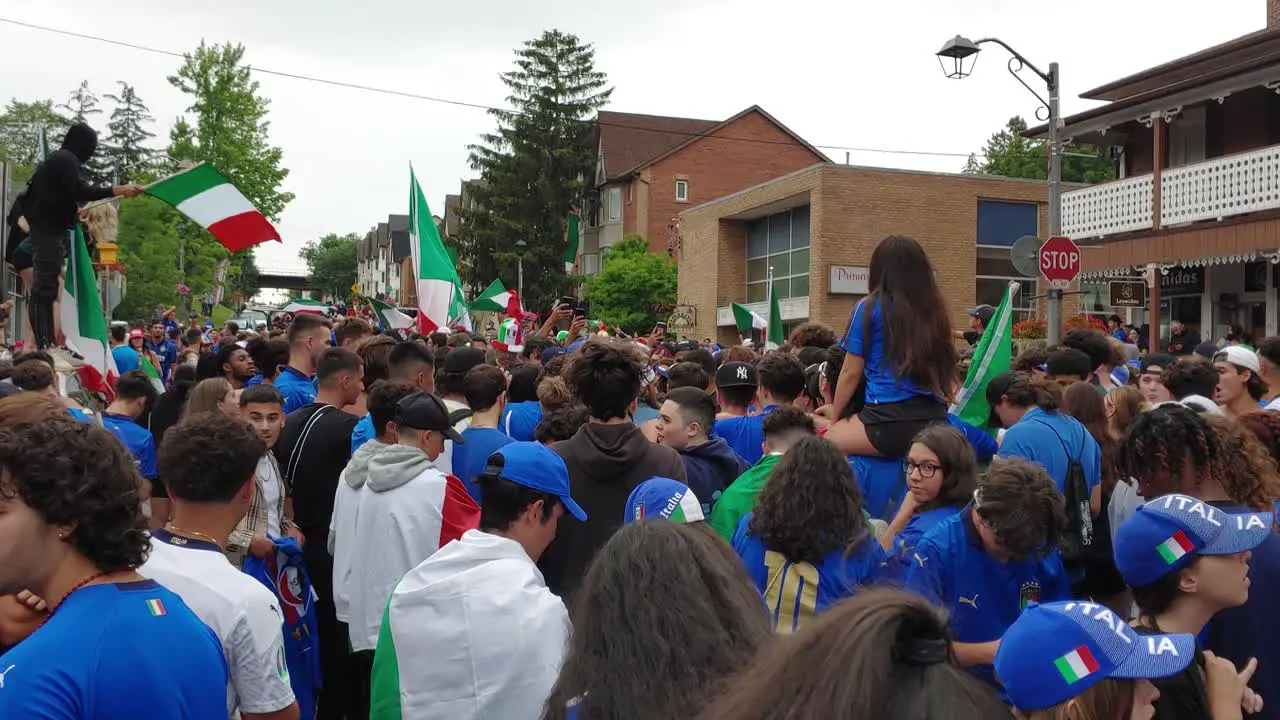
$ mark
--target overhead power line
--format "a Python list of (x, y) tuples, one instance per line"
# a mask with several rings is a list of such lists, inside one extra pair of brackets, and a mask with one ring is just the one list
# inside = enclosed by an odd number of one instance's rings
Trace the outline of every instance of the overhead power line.
[[(406, 91), (330, 79), (250, 65), (251, 71), (265, 75), (275, 76), (330, 86), (480, 110), (518, 113), (509, 109), (490, 106), (484, 104), (432, 96)], [(0, 22), (14, 26), (156, 54), (177, 58), (186, 58), (184, 53), (68, 30), (0, 17)], [(858, 147), (817, 143), (813, 146), (826, 150), (896, 155), (968, 158), (972, 155), (981, 157), (983, 153), (955, 152), (941, 152), (917, 150)], [(589, 124), (661, 133), (692, 138), (704, 133), (662, 130), (623, 123), (591, 120), (582, 122)], [(719, 140), (789, 146), (795, 144), (789, 141), (758, 138), (728, 136), (716, 134), (713, 139)]]

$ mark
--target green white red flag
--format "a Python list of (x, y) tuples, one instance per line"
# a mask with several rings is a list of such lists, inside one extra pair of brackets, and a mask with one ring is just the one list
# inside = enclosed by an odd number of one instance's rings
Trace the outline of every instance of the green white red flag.
[(271, 223), (245, 196), (240, 190), (210, 164), (202, 163), (159, 181), (147, 187), (146, 193), (172, 206), (184, 215), (210, 232), (228, 251), (237, 252), (270, 240), (281, 242), (281, 236)]
[(570, 274), (575, 270), (579, 255), (580, 233), (580, 221), (576, 212), (572, 212), (567, 216), (565, 233), (566, 247), (564, 256), (565, 270), (566, 274)]
[(84, 358), (84, 365), (77, 370), (81, 384), (86, 390), (113, 396), (113, 389), (119, 373), (110, 350), (107, 324), (102, 306), (97, 280), (82, 229), (77, 223), (72, 249), (69, 256), (65, 283), (61, 293), (60, 316), (66, 346)]
[(459, 303), (461, 285), (456, 268), (443, 243), (424, 194), (411, 167), (410, 208), (410, 247), (416, 287), (419, 332), (425, 335), (448, 327), (451, 319), (465, 315), (465, 303)]
[(327, 303), (313, 300), (300, 298), (288, 301), (280, 306), (277, 310), (280, 312), (297, 313), (326, 314), (335, 309)]
[(415, 323), (414, 318), (402, 312), (398, 309), (373, 297), (365, 297), (364, 299), (372, 308), (380, 326), (383, 330), (392, 329), (406, 329), (412, 327)]
[(470, 309), (477, 312), (501, 312), (511, 317), (520, 318), (523, 312), (517, 292), (506, 288), (500, 279), (496, 279), (470, 304)]

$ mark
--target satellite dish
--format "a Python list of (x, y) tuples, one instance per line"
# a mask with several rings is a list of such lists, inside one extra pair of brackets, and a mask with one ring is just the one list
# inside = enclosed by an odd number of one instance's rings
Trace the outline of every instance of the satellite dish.
[(1044, 241), (1034, 236), (1024, 235), (1017, 240), (1010, 248), (1010, 260), (1015, 270), (1024, 277), (1036, 277), (1040, 275), (1039, 262), (1039, 251)]

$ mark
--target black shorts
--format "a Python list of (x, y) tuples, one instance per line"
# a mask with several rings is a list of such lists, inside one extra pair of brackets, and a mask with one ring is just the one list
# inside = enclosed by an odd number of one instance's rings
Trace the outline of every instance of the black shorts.
[(885, 458), (899, 458), (905, 456), (915, 435), (927, 426), (939, 422), (945, 422), (948, 406), (931, 396), (917, 396), (909, 399), (890, 403), (867, 404), (859, 414), (871, 445)]

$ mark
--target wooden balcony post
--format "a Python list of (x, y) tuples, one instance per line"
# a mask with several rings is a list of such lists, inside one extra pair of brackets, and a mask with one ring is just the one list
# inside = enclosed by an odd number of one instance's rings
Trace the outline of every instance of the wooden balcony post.
[[(1152, 117), (1153, 141), (1153, 164), (1152, 225), (1155, 236), (1159, 237), (1161, 226), (1161, 175), (1165, 162), (1165, 150), (1167, 133), (1164, 122), (1159, 114), (1153, 113)], [(1160, 284), (1161, 274), (1158, 268), (1150, 266), (1148, 301), (1149, 308), (1148, 317), (1149, 334), (1148, 343), (1149, 352), (1160, 352), (1161, 288)]]

